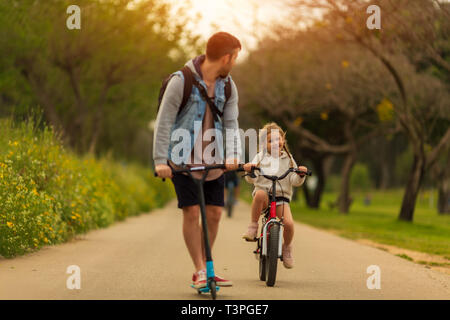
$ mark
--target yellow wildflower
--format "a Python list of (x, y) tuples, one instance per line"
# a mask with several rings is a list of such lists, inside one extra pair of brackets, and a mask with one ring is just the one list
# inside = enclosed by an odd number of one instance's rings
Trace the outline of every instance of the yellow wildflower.
[(392, 102), (385, 98), (384, 98), (376, 108), (377, 113), (380, 121), (384, 122), (386, 121), (390, 121), (393, 119), (394, 113), (394, 107), (392, 103)]
[(13, 227), (13, 223), (12, 222), (8, 222), (6, 223), (9, 228), (12, 228)]
[(297, 127), (300, 126), (303, 121), (303, 118), (302, 117), (298, 117), (294, 120), (296, 121), (294, 122)]

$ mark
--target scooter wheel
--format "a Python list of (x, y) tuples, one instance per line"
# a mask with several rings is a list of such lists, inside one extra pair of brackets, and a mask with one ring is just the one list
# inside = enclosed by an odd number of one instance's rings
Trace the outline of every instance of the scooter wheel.
[(213, 300), (216, 300), (216, 284), (215, 280), (211, 280), (213, 281), (210, 281), (209, 285), (211, 294)]

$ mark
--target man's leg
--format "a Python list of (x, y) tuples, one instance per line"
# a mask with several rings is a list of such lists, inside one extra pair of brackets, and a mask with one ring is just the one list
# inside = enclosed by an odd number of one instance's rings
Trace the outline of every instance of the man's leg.
[[(210, 205), (206, 205), (206, 209), (207, 225), (210, 245), (211, 251), (218, 232), (219, 224), (222, 212), (223, 207), (219, 206)], [(201, 239), (202, 253), (203, 261), (206, 262), (206, 257), (203, 237), (204, 237), (203, 231), (201, 228)]]
[[(220, 219), (222, 214), (222, 206), (208, 205), (206, 207), (207, 225), (210, 245), (211, 251), (213, 246), (218, 232)], [(232, 281), (223, 278), (215, 274), (216, 284), (220, 286), (224, 286), (228, 287), (233, 285)], [(202, 246), (203, 260), (206, 266), (206, 253), (204, 247), (204, 241), (202, 241)], [(204, 236), (202, 231), (202, 237)]]
[(199, 204), (191, 206), (183, 207), (183, 233), (184, 239), (190, 255), (195, 267), (196, 271), (204, 270), (206, 267), (203, 256), (203, 242), (201, 225), (199, 224), (200, 210)]

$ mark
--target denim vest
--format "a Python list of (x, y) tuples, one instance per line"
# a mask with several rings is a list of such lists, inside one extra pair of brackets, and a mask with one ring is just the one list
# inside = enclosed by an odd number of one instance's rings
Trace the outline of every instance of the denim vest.
[[(177, 116), (174, 124), (171, 129), (170, 135), (171, 139), (168, 150), (168, 159), (179, 165), (182, 163), (187, 163), (191, 155), (196, 140), (200, 132), (207, 105), (205, 100), (202, 97), (197, 87), (193, 85), (191, 94), (185, 106)], [(219, 77), (215, 83), (215, 103), (218, 109), (223, 112), (225, 101), (225, 81), (231, 81), (231, 76), (228, 76), (224, 79)], [(214, 125), (216, 133), (215, 138), (217, 145), (218, 158), (223, 161), (223, 120), (220, 116), (218, 121), (214, 120)], [(207, 86), (201, 78), (193, 72), (193, 75), (203, 87), (207, 90)], [(178, 147), (176, 151), (181, 151), (175, 160), (172, 156), (172, 151), (174, 147)], [(189, 134), (189, 140), (186, 136), (181, 136), (182, 130), (177, 129), (185, 129)], [(173, 74), (180, 76), (184, 82), (184, 77), (181, 71), (178, 71)], [(174, 141), (172, 137), (177, 137), (177, 140)], [(189, 152), (184, 152), (184, 150), (189, 150)], [(179, 134), (173, 135), (174, 132)], [(182, 131), (186, 134), (186, 131)]]

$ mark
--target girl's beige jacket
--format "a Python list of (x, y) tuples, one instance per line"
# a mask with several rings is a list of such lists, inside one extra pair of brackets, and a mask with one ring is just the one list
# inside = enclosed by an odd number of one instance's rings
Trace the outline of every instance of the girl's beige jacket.
[[(272, 157), (268, 152), (263, 153), (263, 150), (257, 154), (251, 162), (252, 163), (258, 164), (262, 171), (261, 173), (257, 170), (254, 171), (257, 178), (252, 178), (248, 176), (245, 177), (248, 183), (252, 183), (255, 187), (252, 194), (253, 197), (257, 190), (263, 190), (267, 192), (271, 192), (272, 185), (272, 181), (265, 178), (260, 175), (262, 173), (269, 175), (281, 176), (287, 170), (291, 167), (298, 167), (294, 159), (292, 159), (283, 149), (279, 158)], [(301, 178), (297, 173), (291, 172), (284, 179), (277, 182), (276, 191), (276, 196), (282, 196), (291, 200), (292, 196), (293, 187), (300, 186), (304, 183), (305, 177)]]

